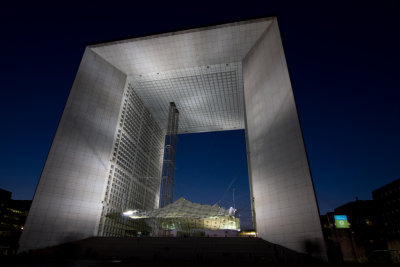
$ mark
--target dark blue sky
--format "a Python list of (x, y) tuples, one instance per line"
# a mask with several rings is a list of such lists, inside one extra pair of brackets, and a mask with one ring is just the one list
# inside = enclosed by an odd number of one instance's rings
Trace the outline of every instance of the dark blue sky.
[[(400, 177), (400, 88), (399, 84), (400, 40), (400, 7), (398, 1), (251, 1), (186, 1), (182, 6), (169, 1), (145, 3), (109, 1), (106, 5), (99, 1), (63, 4), (55, 1), (53, 5), (41, 5), (35, 1), (18, 2), (13, 6), (2, 5), (0, 10), (1, 48), (1, 106), (1, 159), (0, 187), (12, 191), (15, 199), (28, 199), (32, 197), (83, 53), (86, 45), (105, 41), (191, 28), (277, 14), (290, 74), (321, 212), (324, 213), (355, 198), (370, 199), (372, 190)], [(179, 138), (176, 186), (176, 196), (185, 195), (193, 201), (213, 204), (222, 198), (225, 206), (231, 205), (231, 191), (223, 193), (234, 178), (238, 197), (245, 199), (248, 192), (245, 147), (243, 131), (186, 135)]]
[(235, 191), (235, 206), (238, 210), (241, 217), (241, 225), (251, 229), (251, 216), (250, 197), (246, 153), (245, 134), (244, 130), (231, 131), (191, 134), (178, 135), (177, 164), (175, 183), (175, 200), (182, 196), (194, 202), (206, 204), (213, 204), (218, 203), (225, 208), (234, 207), (233, 198), (233, 188)]

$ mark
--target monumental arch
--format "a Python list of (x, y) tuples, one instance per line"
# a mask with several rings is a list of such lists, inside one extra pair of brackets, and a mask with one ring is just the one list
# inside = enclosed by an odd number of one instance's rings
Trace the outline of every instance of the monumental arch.
[(158, 207), (163, 147), (170, 102), (174, 102), (180, 113), (178, 134), (245, 129), (253, 219), (259, 237), (298, 251), (304, 251), (306, 241), (318, 242), (322, 247), (323, 242), (318, 209), (301, 130), (276, 18), (265, 18), (87, 46), (85, 51), (40, 179), (20, 243), (20, 251), (49, 246), (93, 236), (126, 236), (129, 226), (124, 225), (124, 221), (108, 221), (110, 214), (118, 215), (126, 209), (152, 209)]

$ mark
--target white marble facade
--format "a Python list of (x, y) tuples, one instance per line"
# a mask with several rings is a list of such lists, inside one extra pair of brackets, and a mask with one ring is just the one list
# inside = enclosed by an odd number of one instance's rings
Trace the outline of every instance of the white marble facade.
[[(271, 17), (253, 20), (95, 45), (87, 47), (39, 182), (21, 241), (20, 251), (53, 245), (68, 241), (102, 234), (100, 219), (102, 215), (116, 137), (119, 129), (125, 94), (130, 85), (148, 112), (147, 123), (165, 134), (169, 103), (174, 101), (180, 113), (179, 133), (186, 133), (246, 129), (250, 189), (252, 198), (253, 218), (259, 237), (301, 252), (305, 252), (305, 242), (318, 243), (324, 258), (324, 247), (318, 209), (303, 139), (276, 18)], [(158, 200), (159, 194), (147, 196)], [(136, 168), (133, 163), (132, 174)], [(159, 144), (164, 143), (157, 137)]]

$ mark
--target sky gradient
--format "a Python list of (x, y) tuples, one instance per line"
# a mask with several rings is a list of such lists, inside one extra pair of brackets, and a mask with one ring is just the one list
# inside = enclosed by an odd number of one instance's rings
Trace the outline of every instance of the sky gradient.
[[(143, 5), (114, 2), (105, 4), (100, 1), (93, 2), (44, 5), (28, 2), (2, 7), (0, 11), (1, 43), (1, 126), (1, 166), (0, 187), (13, 192), (14, 199), (32, 199), (37, 183), (86, 45), (112, 40), (136, 37), (273, 15), (277, 16), (317, 196), (321, 214), (356, 198), (371, 199), (371, 191), (400, 177), (400, 88), (399, 84), (400, 40), (400, 4), (396, 1), (331, 1), (249, 1), (202, 1), (181, 6), (172, 2), (149, 2)], [(247, 168), (243, 130), (231, 132), (179, 135), (175, 197), (188, 196), (189, 200), (210, 204), (220, 201), (225, 206), (232, 204), (232, 191), (224, 193), (234, 179), (233, 187), (237, 188), (238, 204), (245, 206), (248, 192)]]

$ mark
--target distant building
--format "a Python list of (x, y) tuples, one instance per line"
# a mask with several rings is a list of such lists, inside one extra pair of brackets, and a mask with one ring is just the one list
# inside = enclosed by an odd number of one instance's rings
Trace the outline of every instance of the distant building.
[(18, 241), (23, 230), (23, 227), (31, 204), (31, 200), (15, 200), (11, 199), (12, 193), (6, 190), (0, 189), (0, 255), (5, 255), (16, 254), (18, 247)]
[(396, 257), (395, 261), (399, 261), (398, 257), (400, 249), (400, 178), (390, 183), (373, 191), (372, 194), (374, 200), (379, 208), (377, 211), (377, 222), (379, 225), (379, 234), (387, 241), (388, 249), (392, 251), (392, 258)]
[[(335, 209), (334, 213), (330, 212), (325, 215), (321, 216), (321, 221), (325, 240), (327, 247), (329, 260), (333, 262), (344, 261), (356, 261), (360, 262), (373, 261), (385, 261), (400, 262), (400, 217), (399, 213), (400, 207), (400, 178), (372, 192), (373, 200), (358, 200), (347, 203)], [(336, 227), (334, 217), (336, 215), (346, 215), (350, 226), (348, 229), (340, 229)]]
[(343, 257), (340, 240), (337, 236), (335, 226), (334, 218), (334, 214), (333, 212), (329, 212), (325, 215), (320, 215), (323, 233), (326, 245), (327, 250), (327, 254), (329, 262), (334, 263), (338, 263), (343, 262)]
[(349, 202), (335, 209), (335, 214), (343, 214), (347, 215), (348, 220), (350, 224), (351, 230), (351, 237), (353, 240), (353, 248), (357, 261), (362, 262), (367, 261), (367, 257), (375, 250), (384, 249), (385, 245), (380, 242), (379, 236), (377, 232), (376, 217), (376, 206), (374, 201), (370, 200), (360, 200), (356, 199), (356, 201)]

